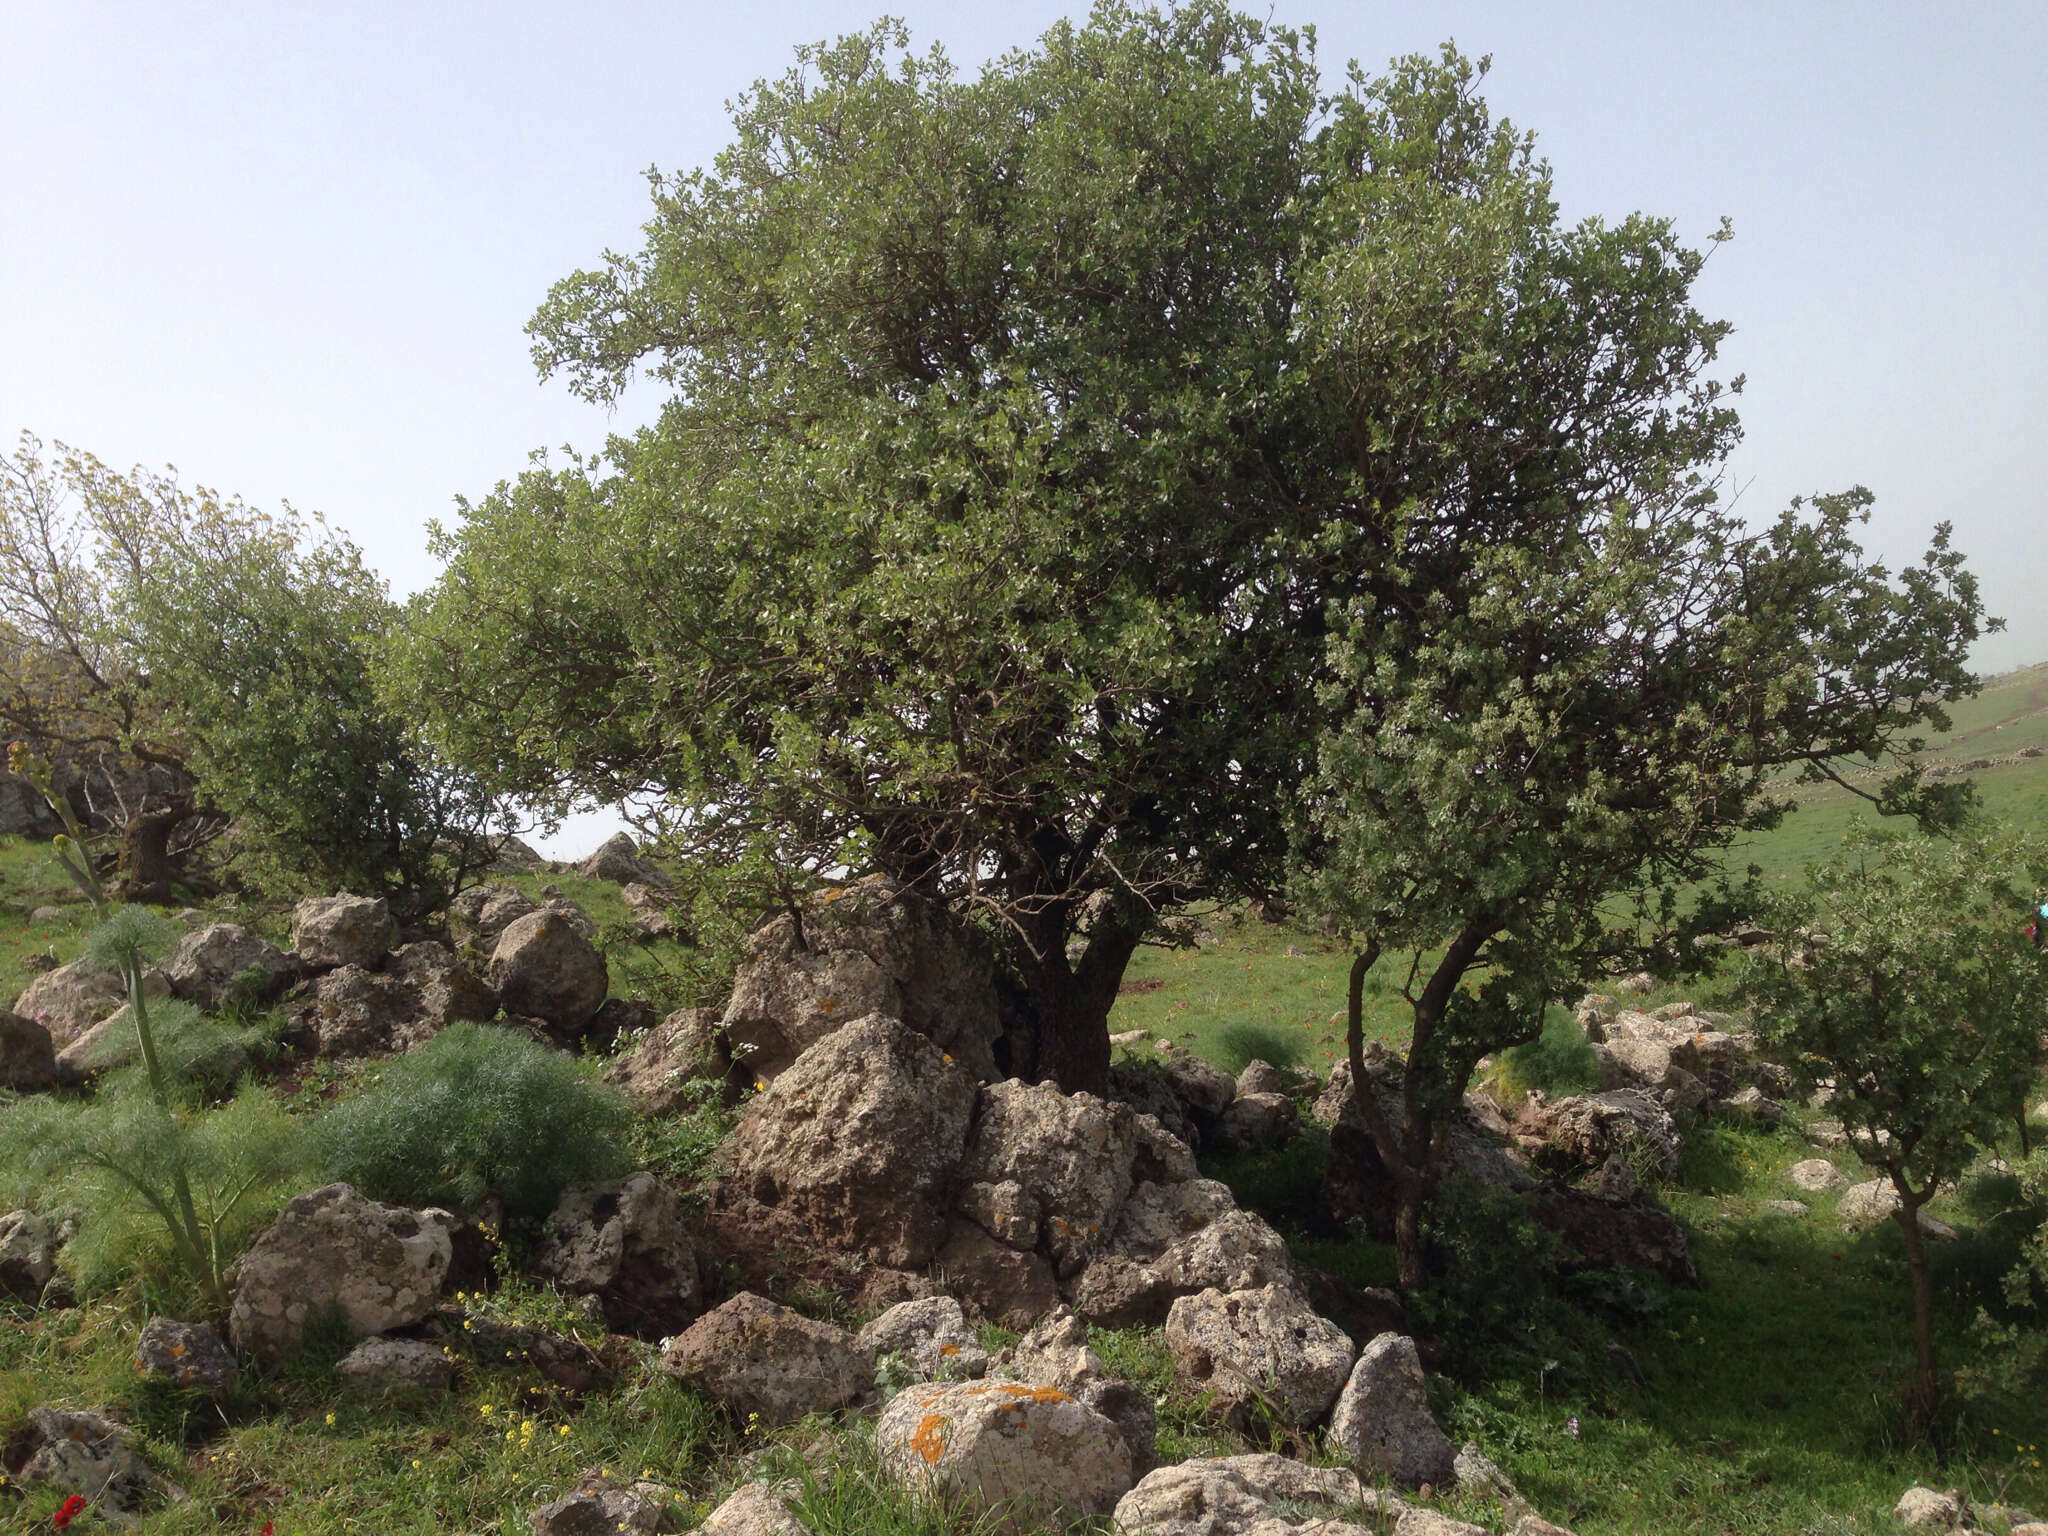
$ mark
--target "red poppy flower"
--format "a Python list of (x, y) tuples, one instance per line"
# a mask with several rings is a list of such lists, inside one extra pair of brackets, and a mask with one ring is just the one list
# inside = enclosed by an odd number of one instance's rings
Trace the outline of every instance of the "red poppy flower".
[(258, 1536), (273, 1536), (274, 1530), (273, 1523), (267, 1520), (259, 1529)]
[(81, 1496), (73, 1494), (67, 1498), (52, 1517), (54, 1526), (60, 1529), (68, 1527), (76, 1515), (86, 1507), (87, 1501)]

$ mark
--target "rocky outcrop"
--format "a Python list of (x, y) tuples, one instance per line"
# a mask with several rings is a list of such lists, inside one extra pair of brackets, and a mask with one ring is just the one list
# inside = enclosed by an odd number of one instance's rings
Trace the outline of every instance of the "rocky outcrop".
[(248, 929), (232, 923), (213, 923), (184, 935), (162, 968), (172, 994), (210, 1013), (231, 999), (253, 1005), (266, 1004), (282, 994), (298, 974), (295, 960)]
[(458, 895), (449, 905), (449, 917), (463, 937), (466, 951), (488, 956), (505, 928), (518, 919), (538, 910), (538, 906), (514, 886), (493, 882), (472, 887)]
[(488, 980), (508, 1013), (541, 1019), (566, 1037), (575, 1038), (598, 1012), (610, 986), (603, 956), (563, 913), (544, 908), (514, 920), (499, 934), (489, 965)]
[(1316, 1467), (1271, 1452), (1235, 1456), (1192, 1459), (1152, 1471), (1118, 1502), (1113, 1516), (1116, 1536), (1330, 1536), (1349, 1536), (1360, 1530), (1386, 1530), (1410, 1510), (1397, 1496), (1366, 1487), (1349, 1469)]
[(233, 1388), (240, 1371), (236, 1361), (216, 1332), (210, 1327), (155, 1316), (146, 1323), (139, 1336), (132, 1363), (136, 1375), (219, 1398)]
[(666, 1115), (688, 1108), (693, 1102), (692, 1085), (706, 1080), (738, 1087), (734, 1064), (722, 1032), (719, 1011), (707, 1008), (683, 1008), (667, 1016), (613, 1060), (605, 1070), (605, 1079), (621, 1089), (645, 1115)]
[(1560, 1238), (1566, 1250), (1559, 1262), (1565, 1271), (1619, 1267), (1639, 1269), (1662, 1275), (1679, 1285), (1698, 1286), (1699, 1280), (1683, 1228), (1676, 1218), (1640, 1192), (1626, 1196), (1608, 1195), (1552, 1184), (1533, 1197), (1529, 1209), (1534, 1220)]
[(756, 1201), (797, 1219), (835, 1252), (860, 1254), (894, 1268), (918, 1268), (930, 1262), (947, 1239), (947, 1215), (977, 1093), (973, 1077), (927, 1038), (891, 1017), (872, 1015), (849, 1023), (812, 1048), (750, 1103), (726, 1146), (734, 1183)]
[(336, 1375), (344, 1382), (362, 1391), (386, 1391), (443, 1392), (452, 1385), (456, 1361), (448, 1348), (419, 1339), (373, 1338), (362, 1341), (334, 1367)]
[(1381, 1334), (1363, 1349), (1336, 1403), (1329, 1430), (1331, 1443), (1342, 1448), (1357, 1464), (1408, 1488), (1446, 1485), (1452, 1477), (1456, 1452), (1433, 1418), (1427, 1402), (1423, 1372), (1413, 1340), (1397, 1334)]
[(643, 858), (638, 847), (630, 835), (622, 831), (613, 835), (577, 866), (576, 873), (583, 878), (620, 884), (667, 885), (667, 877), (655, 866)]
[(1682, 1148), (1681, 1136), (1670, 1114), (1644, 1090), (1616, 1089), (1592, 1095), (1575, 1095), (1551, 1101), (1539, 1092), (1530, 1092), (1514, 1122), (1515, 1137), (1540, 1163), (1566, 1173), (1597, 1169), (1617, 1155), (1632, 1167), (1667, 1175), (1676, 1171)]
[(26, 1209), (0, 1214), (0, 1293), (31, 1306), (69, 1303), (70, 1289), (58, 1271), (58, 1257), (74, 1230), (69, 1220)]
[(1060, 1302), (1060, 1294), (1050, 1263), (1043, 1255), (1003, 1243), (972, 1221), (962, 1218), (954, 1220), (933, 1265), (951, 1291), (983, 1316), (1005, 1327), (1026, 1329)]
[(1127, 1107), (1086, 1094), (1064, 1095), (1051, 1085), (1029, 1085), (1013, 1079), (985, 1088), (961, 1169), (962, 1178), (974, 1184), (1014, 1183), (1035, 1196), (1040, 1214), (1039, 1238), (1062, 1277), (1076, 1273), (1108, 1238), (1114, 1220), (1131, 1188), (1136, 1146), (1135, 1116)]
[(0, 1012), (0, 1088), (21, 1092), (31, 1092), (55, 1087), (59, 1080), (57, 1059), (51, 1035), (43, 1026), (18, 1014)]
[(326, 1057), (350, 1057), (407, 1051), (459, 1020), (488, 1021), (497, 1014), (497, 998), (444, 946), (427, 941), (408, 945), (391, 955), (387, 972), (374, 972), (352, 964), (333, 969), (303, 985), (293, 999), (287, 1012), (294, 1035), (316, 1054)]
[(1261, 1217), (1238, 1208), (1226, 1187), (1213, 1181), (1197, 1180), (1176, 1184), (1137, 1186), (1120, 1214), (1112, 1240), (1073, 1283), (1072, 1296), (1076, 1309), (1093, 1322), (1110, 1328), (1162, 1324), (1175, 1300), (1211, 1288), (1224, 1291), (1253, 1290), (1271, 1284), (1292, 1285), (1294, 1278), (1285, 1243)]
[(264, 1363), (274, 1362), (299, 1345), (309, 1324), (323, 1315), (336, 1315), (358, 1335), (375, 1335), (418, 1322), (430, 1314), (440, 1298), (451, 1258), (454, 1217), (442, 1210), (416, 1211), (369, 1201), (346, 1184), (334, 1184), (294, 1197), (231, 1270), (230, 1339), (237, 1350)]
[(804, 1050), (853, 1019), (877, 1013), (898, 1019), (960, 1063), (977, 1081), (997, 1077), (993, 1046), (1003, 1031), (991, 949), (985, 937), (956, 915), (888, 881), (876, 879), (822, 894), (805, 908), (800, 922), (786, 913), (756, 931), (736, 976), (723, 1021), (735, 1058), (755, 1077), (768, 1082), (788, 1068)]
[(1222, 1116), (1220, 1123), (1220, 1142), (1224, 1147), (1241, 1152), (1260, 1151), (1283, 1145), (1293, 1138), (1298, 1128), (1299, 1114), (1293, 1097), (1277, 1092), (1239, 1092)]
[[(53, 1049), (61, 1052), (80, 1036), (121, 1009), (127, 1002), (126, 990), (118, 974), (84, 959), (57, 967), (36, 978), (15, 1000), (11, 1012), (42, 1026), (48, 1032)], [(169, 986), (160, 972), (153, 968), (146, 972), (144, 983), (148, 997), (168, 996)]]
[(1227, 1293), (1211, 1289), (1174, 1301), (1166, 1322), (1165, 1339), (1182, 1377), (1211, 1390), (1215, 1410), (1234, 1423), (1249, 1424), (1261, 1408), (1281, 1423), (1305, 1428), (1321, 1422), (1346, 1384), (1356, 1355), (1351, 1339), (1290, 1290), (1270, 1284), (1260, 1289)]
[(596, 1298), (609, 1330), (654, 1339), (679, 1332), (702, 1312), (702, 1291), (697, 1259), (678, 1196), (651, 1173), (639, 1172), (620, 1180), (565, 1191), (547, 1222), (534, 1263), (535, 1273), (565, 1292)]
[(578, 1480), (576, 1487), (532, 1513), (529, 1519), (532, 1536), (654, 1536), (679, 1529), (673, 1515), (674, 1491), (646, 1480), (629, 1484), (614, 1481), (601, 1470), (592, 1470)]
[(812, 1536), (810, 1530), (791, 1513), (787, 1500), (795, 1494), (793, 1485), (772, 1486), (760, 1483), (748, 1483), (736, 1490), (714, 1510), (697, 1532), (695, 1536)]
[(302, 899), (294, 907), (291, 931), (292, 949), (306, 965), (328, 969), (350, 965), (372, 970), (396, 942), (396, 931), (385, 900), (342, 893), (333, 896)]
[(848, 1331), (810, 1319), (753, 1292), (743, 1292), (702, 1317), (667, 1345), (660, 1369), (699, 1388), (744, 1422), (754, 1416), (771, 1427), (814, 1413), (838, 1412), (864, 1401), (874, 1390), (873, 1355)]
[(1812, 1158), (1795, 1162), (1786, 1171), (1787, 1178), (1796, 1188), (1815, 1193), (1846, 1189), (1851, 1181), (1832, 1161), (1822, 1158)]
[(861, 1328), (856, 1341), (878, 1359), (894, 1355), (917, 1377), (926, 1380), (979, 1378), (987, 1372), (990, 1361), (956, 1299), (945, 1295), (898, 1303)]
[(10, 1456), (24, 1457), (17, 1476), (23, 1484), (44, 1486), (85, 1498), (103, 1518), (130, 1519), (157, 1502), (184, 1502), (188, 1497), (184, 1489), (150, 1469), (126, 1427), (99, 1413), (48, 1406), (31, 1407), (24, 1429), (9, 1443)]
[(1020, 1534), (1047, 1528), (1063, 1529), (1079, 1519), (1109, 1513), (1133, 1482), (1130, 1446), (1113, 1422), (1058, 1389), (1009, 1382), (913, 1387), (893, 1400), (876, 1425), (876, 1444), (884, 1470), (906, 1490), (940, 1499), (967, 1499), (989, 1512), (996, 1528)]

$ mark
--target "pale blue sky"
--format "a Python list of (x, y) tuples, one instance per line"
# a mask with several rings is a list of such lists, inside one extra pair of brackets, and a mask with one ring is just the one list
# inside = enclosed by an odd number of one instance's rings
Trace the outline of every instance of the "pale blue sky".
[[(491, 6), (0, 3), (0, 437), (27, 427), (117, 462), (176, 463), (189, 479), (329, 514), (402, 594), (432, 580), (423, 525), (518, 469), (535, 446), (597, 443), (614, 420), (535, 379), (521, 328), (550, 283), (610, 247), (637, 248), (647, 166), (697, 166), (726, 142), (725, 99), (788, 62), (793, 45), (866, 25), (885, 4)], [(1867, 483), (1879, 498), (1867, 542), (1893, 560), (1915, 556), (1935, 520), (1949, 518), (2010, 632), (1980, 647), (1986, 671), (2048, 658), (2048, 505), (2036, 463), (2048, 438), (2048, 5), (1285, 3), (1274, 19), (1316, 25), (1326, 79), (1449, 39), (1496, 60), (1486, 93), (1497, 110), (1537, 133), (1567, 215), (1669, 213), (1697, 241), (1728, 214), (1738, 238), (1715, 255), (1700, 286), (1703, 308), (1736, 324), (1725, 372), (1746, 372), (1746, 445), (1731, 467), (1759, 513), (1800, 492)], [(964, 68), (1029, 39), (1076, 4), (896, 4), (920, 43), (938, 39)], [(570, 848), (594, 840), (591, 822), (564, 834)]]

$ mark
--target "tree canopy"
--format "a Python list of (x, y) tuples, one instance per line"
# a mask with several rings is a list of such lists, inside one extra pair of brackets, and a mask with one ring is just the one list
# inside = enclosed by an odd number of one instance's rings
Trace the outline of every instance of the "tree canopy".
[[(1107, 3), (967, 80), (891, 23), (813, 50), (738, 101), (733, 141), (707, 170), (656, 176), (644, 248), (558, 283), (531, 325), (538, 365), (594, 400), (613, 400), (639, 375), (668, 393), (659, 421), (589, 460), (538, 466), (472, 505), (439, 544), (447, 572), (411, 613), (403, 689), (445, 750), (500, 790), (553, 800), (655, 796), (672, 840), (728, 866), (776, 871), (786, 891), (828, 869), (877, 870), (994, 921), (1037, 1009), (1043, 1050), (1012, 1069), (1100, 1090), (1109, 1066), (1105, 1018), (1132, 949), (1162, 905), (1280, 885), (1300, 788), (1313, 780), (1324, 721), (1377, 755), (1402, 709), (1430, 716), (1429, 679), (1457, 667), (1447, 646), (1515, 645), (1505, 673), (1526, 682), (1549, 666), (1541, 623), (1608, 624), (1622, 593), (1604, 589), (1592, 607), (1562, 591), (1612, 519), (1643, 530), (1600, 579), (1648, 569), (1713, 517), (1712, 473), (1738, 434), (1724, 388), (1708, 372), (1726, 331), (1690, 301), (1702, 260), (1663, 219), (1562, 224), (1531, 140), (1487, 114), (1475, 65), (1449, 49), (1324, 92), (1308, 37), (1204, 0), (1159, 13)], [(1905, 610), (1865, 582), (1874, 615), (1861, 629), (1802, 630), (1798, 613), (1823, 589), (1849, 602), (1831, 513), (1776, 559), (1706, 560), (1670, 585), (1648, 626), (1609, 634), (1618, 667), (1631, 636), (1656, 644), (1739, 580), (1753, 665), (1827, 664), (1768, 687), (1823, 690), (1827, 707), (1802, 717), (1748, 691), (1727, 703), (1784, 762), (1879, 747), (1921, 711), (1923, 679), (1959, 680), (1947, 617), (1910, 626), (1896, 667), (1831, 653)], [(1674, 721), (1712, 712), (1724, 658), (1709, 645), (1669, 647), (1603, 700), (1584, 690), (1563, 725), (1596, 731), (1602, 706), (1653, 700)], [(1503, 602), (1518, 580), (1544, 617), (1515, 626)], [(1859, 678), (1862, 730), (1829, 678)]]

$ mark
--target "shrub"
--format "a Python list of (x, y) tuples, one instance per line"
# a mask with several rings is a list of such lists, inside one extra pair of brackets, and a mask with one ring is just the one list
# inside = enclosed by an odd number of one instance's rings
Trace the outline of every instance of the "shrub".
[(575, 1059), (509, 1029), (464, 1022), (444, 1030), (424, 1045), (391, 1061), (361, 1094), (336, 1106), (318, 1121), (322, 1159), (328, 1178), (346, 1180), (374, 1199), (472, 1208), (491, 1193), (501, 1201), (508, 1228), (531, 1235), (567, 1187), (622, 1175), (630, 1165), (628, 1149), (634, 1116), (626, 1100)]

